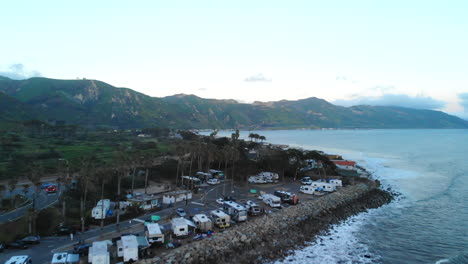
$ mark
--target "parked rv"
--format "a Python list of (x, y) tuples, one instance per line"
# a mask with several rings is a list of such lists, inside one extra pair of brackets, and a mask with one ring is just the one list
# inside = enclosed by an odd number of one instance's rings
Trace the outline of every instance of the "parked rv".
[(230, 223), (231, 217), (227, 214), (220, 210), (215, 210), (211, 211), (211, 216), (213, 220), (215, 225), (221, 228), (228, 227), (230, 226)]
[(223, 210), (228, 214), (229, 214), (234, 221), (238, 221), (238, 222), (247, 220), (247, 209), (243, 206), (233, 201), (225, 201), (223, 205)]
[(183, 201), (187, 200), (192, 199), (192, 192), (188, 190), (181, 190), (177, 191), (170, 192), (163, 194), (163, 204), (174, 204), (177, 202)]
[(146, 230), (145, 232), (149, 243), (164, 243), (164, 235), (161, 230), (160, 225), (157, 223), (148, 223), (145, 228)]
[(55, 253), (52, 258), (51, 264), (75, 264), (80, 262), (80, 257), (78, 254), (62, 253)]
[(283, 191), (275, 191), (274, 194), (276, 196), (280, 197), (280, 198), (282, 202), (294, 205), (298, 203), (298, 199), (297, 195), (294, 194), (289, 192)]
[(274, 195), (270, 194), (265, 194), (261, 196), (261, 198), (263, 201), (264, 202), (271, 207), (278, 208), (282, 207), (281, 206), (281, 199), (278, 197)]
[(249, 200), (245, 202), (248, 213), (250, 215), (256, 216), (254, 215), (259, 215), (261, 211), (260, 210), (260, 206), (258, 205), (254, 202), (250, 200)]
[(108, 250), (108, 245), (112, 243), (109, 241), (95, 241), (89, 249), (88, 256), (88, 262), (92, 264), (110, 264), (110, 256)]
[(316, 188), (311, 186), (312, 185), (302, 185), (300, 188), (300, 192), (307, 194), (314, 194)]
[(213, 224), (211, 220), (204, 214), (196, 214), (192, 219), (193, 221), (196, 225), (198, 230), (205, 232), (209, 231), (213, 229)]
[(177, 237), (183, 237), (189, 235), (189, 227), (187, 222), (185, 218), (180, 217), (178, 218), (173, 218), (171, 222), (172, 230), (174, 236)]
[(124, 262), (133, 261), (139, 260), (138, 259), (138, 243), (135, 235), (126, 235), (128, 236), (123, 236), (120, 238), (122, 239), (117, 241), (117, 253), (118, 257), (122, 257)]
[(279, 181), (279, 175), (277, 173), (267, 172), (262, 172), (257, 175), (259, 177), (263, 177), (267, 182), (271, 183), (275, 183)]
[(311, 185), (311, 186), (320, 191), (329, 192), (337, 191), (336, 190), (336, 186), (333, 184), (325, 182), (319, 181), (313, 181)]
[(20, 256), (13, 256), (8, 259), (5, 263), (6, 264), (32, 264), (32, 262), (31, 258), (27, 255), (22, 255)]
[(266, 182), (265, 178), (257, 176), (250, 176), (248, 180), (249, 183), (254, 184), (260, 184), (267, 183), (267, 180)]
[(342, 180), (336, 179), (330, 179), (328, 182), (331, 184), (335, 185), (336, 187), (340, 187), (344, 186), (342, 184)]
[(96, 205), (92, 210), (91, 214), (94, 219), (103, 219), (109, 216), (112, 216), (112, 210), (110, 210), (114, 207), (114, 203), (109, 200), (111, 199), (102, 199), (104, 200), (99, 200)]

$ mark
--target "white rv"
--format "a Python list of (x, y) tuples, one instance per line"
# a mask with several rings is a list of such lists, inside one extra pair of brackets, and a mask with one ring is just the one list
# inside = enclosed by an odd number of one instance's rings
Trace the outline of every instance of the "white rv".
[(117, 253), (118, 257), (123, 257), (123, 261), (125, 262), (138, 260), (138, 244), (136, 236), (132, 235), (127, 235), (129, 236), (123, 236), (120, 238), (122, 239), (117, 241)]
[(192, 219), (193, 221), (196, 225), (199, 230), (203, 232), (206, 232), (213, 229), (213, 224), (211, 220), (204, 214), (196, 214)]
[(250, 200), (249, 200), (245, 202), (248, 213), (248, 214), (252, 215), (256, 215), (260, 214), (260, 207), (254, 202)]
[(80, 261), (80, 257), (78, 254), (62, 253), (55, 253), (53, 256), (51, 263), (54, 264), (72, 264), (79, 263)]
[(258, 177), (262, 177), (268, 182), (278, 182), (279, 178), (279, 175), (277, 173), (267, 172), (262, 172), (257, 175)]
[(94, 264), (110, 264), (110, 256), (108, 250), (109, 241), (95, 241), (97, 242), (93, 242), (92, 247), (89, 248), (88, 258), (88, 262)]
[(181, 217), (177, 218), (173, 218), (171, 221), (172, 231), (174, 235), (174, 236), (179, 237), (187, 236), (189, 233), (188, 223), (187, 222), (185, 218)]
[(9, 259), (3, 264), (32, 264), (32, 261), (30, 257), (26, 255), (23, 255), (19, 256), (13, 256)]
[(300, 192), (307, 194), (314, 194), (316, 188), (311, 186), (312, 185), (302, 185), (300, 188)]
[(164, 236), (158, 223), (149, 223), (147, 224), (146, 225), (146, 234), (149, 243), (164, 243)]
[(234, 221), (238, 221), (238, 222), (247, 220), (247, 208), (235, 202), (231, 201), (225, 201), (223, 205), (223, 210), (228, 214), (229, 214)]
[(336, 179), (331, 179), (330, 178), (329, 183), (335, 185), (336, 187), (340, 187), (344, 186), (342, 184), (342, 180)]
[(263, 202), (264, 202), (271, 207), (277, 208), (281, 207), (281, 198), (271, 194), (266, 194), (262, 195), (262, 197)]
[(187, 200), (192, 199), (192, 192), (188, 190), (181, 190), (177, 191), (170, 192), (163, 194), (163, 199), (162, 203), (165, 204), (174, 204), (177, 202), (183, 201)]
[(249, 183), (254, 184), (261, 183), (259, 184), (267, 183), (267, 182), (264, 177), (256, 176), (250, 176), (248, 180)]
[(313, 181), (311, 185), (311, 187), (312, 187), (321, 191), (327, 192), (331, 192), (336, 191), (336, 186), (334, 184), (318, 181)]
[(222, 228), (231, 226), (230, 225), (230, 221), (231, 219), (229, 215), (220, 210), (215, 210), (211, 211), (211, 217), (213, 218), (214, 222), (215, 225)]

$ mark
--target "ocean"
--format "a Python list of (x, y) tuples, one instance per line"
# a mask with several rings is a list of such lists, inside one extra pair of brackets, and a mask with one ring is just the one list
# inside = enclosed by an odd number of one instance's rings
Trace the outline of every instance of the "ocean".
[[(379, 179), (385, 188), (390, 188), (400, 194), (394, 202), (379, 208), (354, 216), (343, 222), (332, 227), (329, 231), (309, 241), (306, 247), (293, 251), (287, 258), (274, 262), (275, 264), (290, 263), (406, 263), (468, 263), (468, 130), (409, 130), (291, 130), (269, 131), (241, 131), (241, 136), (246, 140), (249, 133), (256, 133), (265, 136), (268, 142), (288, 145), (313, 150), (318, 150), (341, 155), (346, 159), (354, 160), (373, 174), (374, 178)], [(219, 135), (230, 135), (231, 132), (220, 132)]]

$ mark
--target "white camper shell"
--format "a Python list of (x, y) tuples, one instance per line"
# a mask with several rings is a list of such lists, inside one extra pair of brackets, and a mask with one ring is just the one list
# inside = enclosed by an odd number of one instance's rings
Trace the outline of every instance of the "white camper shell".
[(336, 186), (334, 184), (318, 181), (313, 181), (311, 185), (313, 188), (318, 189), (325, 192), (331, 192), (336, 191)]
[(264, 194), (263, 196), (262, 194), (262, 199), (265, 203), (271, 207), (276, 208), (280, 208), (281, 206), (281, 198), (271, 194)]
[(148, 223), (146, 226), (146, 234), (149, 243), (164, 243), (164, 235), (161, 230), (160, 225), (157, 223)]
[(173, 218), (171, 221), (172, 231), (174, 235), (174, 236), (179, 237), (187, 236), (189, 233), (189, 229), (188, 224), (185, 218), (179, 217), (181, 218)]
[(227, 214), (220, 210), (213, 210), (212, 212), (211, 210), (211, 215), (214, 221), (214, 224), (219, 227), (222, 228), (231, 226), (230, 225), (230, 223), (231, 217)]
[(129, 236), (123, 236), (120, 238), (122, 239), (117, 241), (117, 253), (118, 257), (123, 257), (123, 261), (125, 262), (138, 260), (138, 244), (136, 236), (132, 235), (127, 235)]
[(110, 264), (110, 256), (108, 250), (108, 246), (110, 242), (111, 245), (110, 241), (95, 241), (97, 242), (93, 242), (92, 247), (89, 248), (88, 258), (88, 262), (94, 264)]
[(234, 221), (238, 221), (239, 222), (248, 220), (247, 219), (247, 208), (235, 202), (231, 201), (225, 201), (223, 205), (223, 208), (226, 213), (229, 214)]
[(331, 179), (330, 178), (329, 183), (335, 185), (336, 187), (340, 187), (344, 186), (342, 184), (342, 180), (336, 179)]
[(4, 263), (6, 264), (32, 264), (32, 262), (31, 258), (27, 255), (23, 255), (19, 256), (13, 256)]
[(212, 230), (213, 226), (211, 219), (210, 219), (204, 214), (196, 214), (192, 219), (193, 221), (196, 225), (199, 230), (203, 232), (208, 232), (206, 231)]

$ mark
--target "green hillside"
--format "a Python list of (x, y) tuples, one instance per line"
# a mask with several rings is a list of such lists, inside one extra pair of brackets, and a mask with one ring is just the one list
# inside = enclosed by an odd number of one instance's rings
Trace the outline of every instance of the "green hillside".
[(20, 121), (27, 119), (60, 120), (70, 124), (76, 124), (87, 127), (137, 128), (150, 127), (193, 128), (250, 128), (255, 129), (308, 127), (313, 128), (327, 127), (332, 128), (468, 128), (468, 122), (459, 118), (438, 111), (413, 109), (398, 107), (370, 106), (359, 106), (347, 107), (337, 106), (318, 98), (309, 98), (295, 101), (259, 102), (245, 104), (230, 100), (203, 99), (193, 95), (177, 95), (160, 98), (151, 97), (126, 88), (118, 88), (97, 80), (60, 80), (45, 78), (32, 78), (25, 80), (13, 80), (1, 77), (0, 82), (0, 110), (2, 114), (0, 122)]

